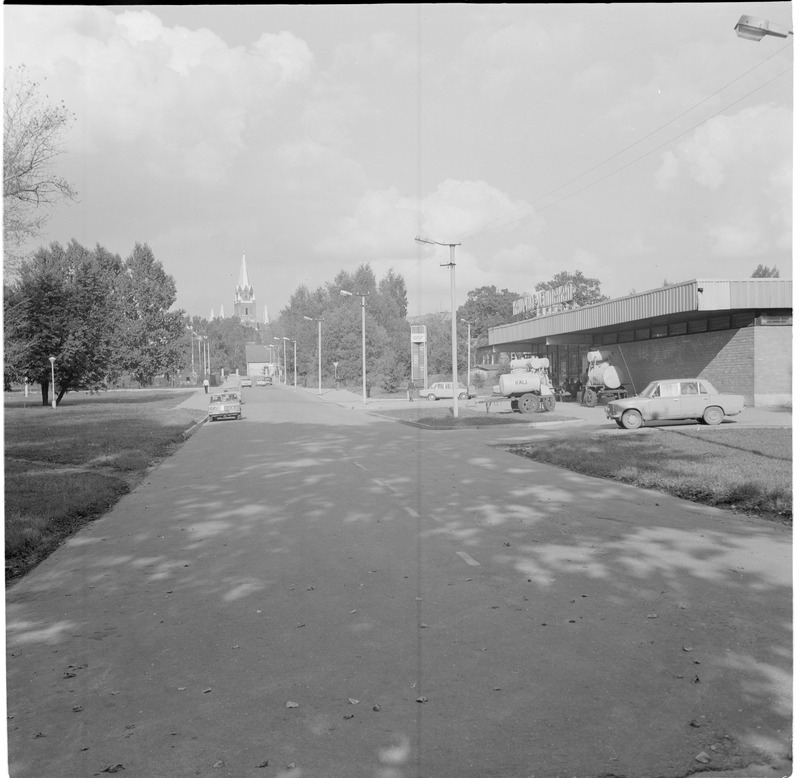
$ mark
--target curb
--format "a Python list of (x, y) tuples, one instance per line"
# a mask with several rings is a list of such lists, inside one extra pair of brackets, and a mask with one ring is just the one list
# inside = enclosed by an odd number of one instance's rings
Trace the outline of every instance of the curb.
[(182, 433), (184, 441), (188, 440), (196, 431), (208, 421), (209, 417), (205, 415), (205, 417), (194, 424), (189, 428)]

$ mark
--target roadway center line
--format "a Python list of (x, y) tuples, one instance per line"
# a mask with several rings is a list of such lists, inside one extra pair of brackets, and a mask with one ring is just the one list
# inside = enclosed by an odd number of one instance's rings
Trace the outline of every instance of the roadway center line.
[(467, 553), (462, 551), (456, 552), (458, 556), (459, 556), (469, 565), (476, 566), (480, 566), (480, 563), (473, 558)]
[(407, 506), (404, 506), (405, 511), (411, 516), (415, 518), (419, 518), (419, 514), (413, 509)]

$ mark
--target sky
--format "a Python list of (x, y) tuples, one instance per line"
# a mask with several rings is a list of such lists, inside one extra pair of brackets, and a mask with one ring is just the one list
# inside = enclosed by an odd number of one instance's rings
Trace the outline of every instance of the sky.
[[(261, 318), (275, 318), (301, 284), (313, 290), (367, 262), (380, 280), (390, 268), (407, 280), (409, 316), (450, 310), (453, 278), (458, 306), (472, 289), (488, 285), (524, 294), (563, 270), (599, 279), (604, 294), (617, 297), (695, 278), (745, 278), (761, 263), (791, 278), (793, 37), (746, 41), (732, 28), (744, 13), (792, 28), (792, 3), (692, 3), (79, 6), (3, 6), (4, 66), (25, 65), (51, 103), (63, 101), (75, 116), (56, 167), (79, 190), (76, 202), (57, 206), (32, 249), (54, 241), (101, 245), (125, 258), (137, 243), (147, 243), (177, 284), (177, 306), (193, 316), (230, 315), (243, 254)], [(415, 241), (417, 235), (454, 247), (455, 270), (448, 268), (449, 248)]]

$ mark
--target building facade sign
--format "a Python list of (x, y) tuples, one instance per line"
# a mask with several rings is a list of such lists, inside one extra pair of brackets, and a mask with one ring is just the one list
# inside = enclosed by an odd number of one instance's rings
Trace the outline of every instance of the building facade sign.
[(411, 378), (415, 383), (422, 382), (423, 387), (427, 389), (427, 327), (424, 325), (411, 325)]
[(566, 284), (559, 287), (526, 294), (525, 296), (512, 302), (513, 315), (532, 313), (535, 317), (564, 310), (570, 307), (574, 297), (575, 289), (573, 284)]

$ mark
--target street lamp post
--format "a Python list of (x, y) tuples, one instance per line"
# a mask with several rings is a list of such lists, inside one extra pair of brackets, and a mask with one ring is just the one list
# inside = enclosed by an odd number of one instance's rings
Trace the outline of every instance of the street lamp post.
[(293, 388), (297, 388), (297, 363), (296, 354), (297, 350), (296, 339), (293, 339), (293, 361), (294, 381)]
[(186, 328), (190, 333), (191, 362), (191, 372), (194, 380), (195, 369), (194, 364), (194, 332), (192, 326), (187, 326)]
[(49, 360), (51, 364), (51, 380), (52, 402), (52, 408), (56, 409), (57, 405), (56, 400), (55, 385), (54, 370), (55, 356), (50, 356)]
[(289, 337), (282, 336), (283, 343), (284, 359), (284, 385), (288, 385), (288, 375), (286, 353), (286, 342), (292, 339), (288, 338)]
[(471, 351), (471, 322), (462, 318), (459, 320), (463, 323), (467, 324), (468, 329), (467, 336), (468, 353), (467, 354), (467, 378), (466, 382), (467, 390), (467, 395), (469, 399), (469, 385), (471, 365), (470, 363)]
[(457, 335), (455, 282), (455, 247), (461, 243), (447, 243), (436, 241), (423, 237), (418, 236), (414, 239), (419, 243), (423, 243), (450, 247), (450, 258), (449, 263), (440, 266), (450, 267), (451, 289), (451, 332), (452, 354), (452, 374), (453, 396), (453, 414), (454, 418), (458, 418), (458, 391), (457, 368), (457, 344), (456, 339)]
[(742, 15), (734, 28), (739, 37), (749, 40), (759, 41), (766, 36), (771, 36), (785, 38), (793, 34), (793, 30), (777, 25), (771, 24), (768, 20), (746, 15)]
[(322, 319), (315, 319), (311, 317), (305, 316), (303, 318), (308, 321), (316, 321), (318, 325), (318, 394), (321, 395), (321, 374), (322, 364), (321, 341), (321, 329)]
[(366, 298), (367, 294), (359, 292), (354, 293), (341, 289), (340, 295), (350, 297), (356, 295), (361, 296), (362, 322), (362, 403), (366, 405), (367, 396), (366, 389), (366, 359), (365, 336), (365, 316)]
[[(279, 381), (280, 382), (281, 365), (280, 362), (280, 350), (278, 353), (278, 359)], [(286, 368), (285, 361), (285, 343), (284, 345), (284, 361), (283, 366), (284, 380), (285, 384), (285, 372)], [(273, 340), (280, 342), (281, 338), (274, 335)]]

